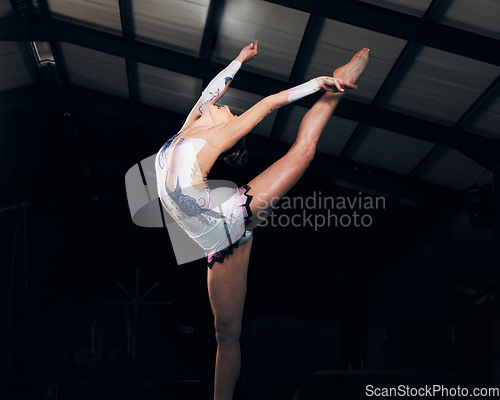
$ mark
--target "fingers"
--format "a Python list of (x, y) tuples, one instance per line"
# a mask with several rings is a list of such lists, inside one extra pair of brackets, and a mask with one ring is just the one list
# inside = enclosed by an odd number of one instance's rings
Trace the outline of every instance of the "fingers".
[(343, 82), (339, 80), (336, 78), (330, 77), (326, 77), (323, 81), (324, 90), (331, 92), (336, 92), (335, 87), (339, 92), (343, 92), (344, 90), (342, 86)]
[(324, 77), (323, 80), (323, 89), (329, 92), (345, 92), (345, 88), (350, 89), (358, 89), (358, 86), (344, 81), (337, 78), (329, 77)]
[(342, 92), (344, 91), (344, 90), (341, 84), (338, 80), (333, 81), (335, 82), (335, 85), (338, 90)]
[(332, 86), (324, 85), (323, 88), (326, 92), (335, 93), (337, 93), (342, 90), (336, 89), (335, 84), (332, 84)]
[(254, 44), (253, 41), (251, 44), (250, 42), (249, 48), (253, 50), (257, 51), (258, 41), (257, 39)]
[[(353, 89), (358, 89), (358, 86), (354, 84), (349, 83), (338, 79), (339, 78), (333, 78), (336, 79), (336, 85), (338, 89), (339, 87), (339, 83), (342, 88)], [(342, 90), (340, 91), (345, 91), (343, 90)]]

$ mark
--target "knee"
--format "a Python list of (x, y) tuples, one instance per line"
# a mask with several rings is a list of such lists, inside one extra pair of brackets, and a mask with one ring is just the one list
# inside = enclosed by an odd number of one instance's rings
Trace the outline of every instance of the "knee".
[(218, 344), (227, 343), (238, 342), (240, 338), (241, 332), (241, 323), (232, 319), (215, 319), (215, 331), (216, 339)]

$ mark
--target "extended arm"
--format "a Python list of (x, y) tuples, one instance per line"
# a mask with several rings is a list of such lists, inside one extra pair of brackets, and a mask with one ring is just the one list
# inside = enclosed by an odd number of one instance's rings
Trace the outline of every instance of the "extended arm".
[(292, 88), (266, 97), (252, 107), (239, 117), (223, 125), (217, 126), (212, 129), (209, 136), (210, 142), (222, 152), (226, 151), (236, 144), (240, 139), (251, 131), (260, 121), (274, 110), (314, 93), (322, 89), (329, 92), (336, 93), (343, 93), (345, 88), (357, 89), (357, 86), (345, 82), (336, 78), (323, 76), (314, 79)]
[(184, 131), (193, 122), (201, 116), (205, 107), (209, 104), (214, 104), (221, 98), (229, 86), (232, 80), (244, 62), (253, 59), (257, 54), (258, 39), (254, 44), (252, 43), (242, 49), (237, 57), (209, 83), (188, 116), (181, 130)]

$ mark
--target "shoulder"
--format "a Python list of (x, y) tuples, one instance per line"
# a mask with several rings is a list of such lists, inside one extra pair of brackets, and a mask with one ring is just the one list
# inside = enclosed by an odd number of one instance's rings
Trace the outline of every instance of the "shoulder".
[(226, 124), (221, 124), (215, 126), (209, 127), (189, 128), (185, 131), (183, 133), (182, 137), (188, 138), (199, 139), (203, 139), (208, 146), (216, 148), (219, 147), (217, 143), (224, 139), (222, 137), (224, 134), (224, 128)]

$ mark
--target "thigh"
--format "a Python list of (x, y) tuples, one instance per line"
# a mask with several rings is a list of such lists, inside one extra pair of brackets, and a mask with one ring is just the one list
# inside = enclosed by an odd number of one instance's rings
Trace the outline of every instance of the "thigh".
[(212, 269), (208, 269), (207, 278), (207, 284), (211, 307), (217, 324), (232, 325), (237, 324), (240, 328), (242, 319), (244, 302), (246, 294), (247, 282), (247, 274), (251, 247), (253, 240), (253, 235), (246, 243), (235, 248), (233, 254), (227, 256), (222, 264), (217, 262), (213, 265)]
[(251, 222), (246, 228), (251, 230), (257, 227), (269, 214), (280, 198), (288, 192), (302, 176), (309, 165), (310, 159), (305, 156), (305, 151), (298, 146), (292, 148), (287, 154), (278, 160), (269, 167), (250, 182), (247, 184), (250, 188), (248, 194), (253, 196), (250, 204), (250, 208), (252, 212)]

